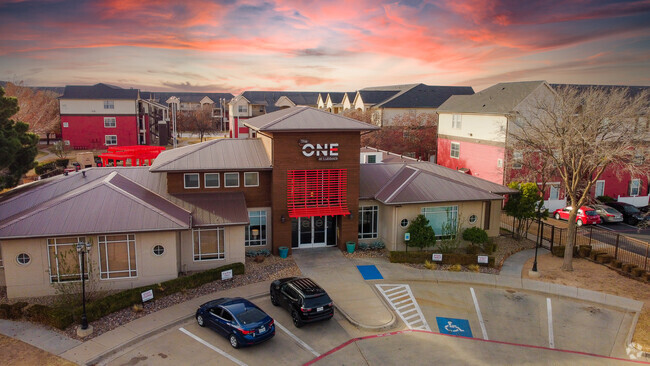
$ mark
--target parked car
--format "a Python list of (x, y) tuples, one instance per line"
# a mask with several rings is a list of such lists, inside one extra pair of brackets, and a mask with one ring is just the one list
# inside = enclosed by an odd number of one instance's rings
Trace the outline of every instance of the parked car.
[(275, 334), (275, 329), (274, 320), (257, 306), (248, 300), (241, 298), (221, 298), (202, 304), (197, 310), (195, 316), (198, 324), (202, 327), (207, 326), (228, 339), (232, 347), (236, 348), (260, 343), (272, 338)]
[[(600, 217), (596, 211), (590, 207), (586, 206), (581, 206), (578, 210), (576, 218), (576, 223), (578, 227), (589, 224), (600, 224), (601, 222)], [(568, 220), (572, 207), (570, 206), (564, 207), (566, 208), (556, 210), (553, 215), (555, 219), (560, 220)]]
[(623, 222), (624, 218), (622, 213), (611, 207), (606, 205), (599, 204), (591, 206), (593, 207), (599, 215), (603, 223), (612, 223)]
[(624, 222), (631, 225), (635, 225), (644, 220), (650, 220), (650, 216), (643, 217), (645, 216), (639, 209), (632, 205), (627, 203), (621, 202), (608, 202), (607, 205), (617, 210), (623, 214), (624, 218)]
[(650, 213), (650, 205), (646, 205), (646, 206), (639, 207), (638, 209), (642, 212), (646, 214)]
[(324, 289), (323, 289), (312, 280), (308, 278), (291, 277), (273, 281), (270, 287), (270, 296), (272, 304), (276, 306), (281, 306), (287, 310), (291, 314), (294, 325), (299, 328), (305, 324), (323, 320), (328, 320), (332, 318), (334, 310), (332, 301)]

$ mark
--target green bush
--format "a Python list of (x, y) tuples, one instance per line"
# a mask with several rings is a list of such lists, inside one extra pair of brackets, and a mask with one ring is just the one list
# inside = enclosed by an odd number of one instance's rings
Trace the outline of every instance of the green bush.
[(603, 251), (596, 250), (592, 250), (589, 256), (589, 258), (593, 260), (597, 260), (598, 256), (607, 255), (607, 252)]
[(485, 253), (490, 254), (496, 252), (497, 248), (497, 244), (490, 240), (482, 246), (482, 249)]
[(480, 249), (478, 246), (474, 245), (469, 245), (468, 247), (467, 245), (466, 252), (468, 254), (472, 254), (476, 255), (479, 253)]
[(623, 264), (621, 268), (625, 272), (631, 273), (632, 269), (636, 268), (639, 266), (632, 264), (626, 263), (624, 264)]
[(56, 168), (55, 163), (55, 162), (51, 161), (53, 162), (40, 163), (34, 168), (37, 175), (42, 175), (46, 173), (55, 169)]
[(64, 329), (73, 323), (73, 316), (69, 309), (59, 308), (52, 308), (44, 305), (36, 304), (29, 307), (24, 313), (25, 318), (31, 321), (42, 323), (62, 330)]
[(639, 277), (643, 276), (646, 272), (644, 269), (640, 268), (633, 268), (630, 273), (635, 277)]
[(566, 247), (563, 245), (557, 245), (552, 247), (552, 255), (563, 258), (564, 256), (565, 251)]
[(68, 166), (69, 162), (70, 159), (65, 158), (55, 159), (55, 166), (65, 168)]
[(614, 261), (610, 262), (611, 267), (616, 268), (621, 268), (623, 263), (619, 260), (612, 260)]
[[(431, 260), (432, 254), (436, 252), (430, 251), (419, 251), (413, 252), (391, 251), (389, 257), (390, 262), (395, 263), (407, 263), (420, 264), (425, 263), (426, 260)], [(478, 260), (478, 256), (476, 255), (460, 253), (450, 253), (446, 254), (443, 254), (442, 262), (436, 262), (440, 264), (457, 264), (464, 265), (477, 264)], [(495, 267), (495, 258), (492, 256), (488, 256), (488, 267)]]
[(410, 233), (410, 240), (406, 244), (407, 246), (412, 247), (417, 247), (421, 249), (426, 247), (435, 246), (436, 241), (436, 237), (434, 231), (429, 224), (429, 220), (423, 215), (419, 214), (409, 225), (406, 231)]
[(596, 257), (597, 262), (604, 264), (610, 263), (614, 258), (613, 256), (606, 254), (602, 255), (600, 255)]
[(601, 196), (596, 197), (597, 200), (605, 204), (607, 203), (614, 202), (615, 202), (615, 199), (609, 196), (605, 195)]
[(592, 246), (588, 245), (580, 245), (578, 248), (578, 250), (579, 256), (584, 258), (588, 257), (591, 252), (592, 248)]
[(488, 242), (488, 235), (486, 231), (480, 228), (476, 227), (472, 227), (464, 230), (462, 235), (463, 240), (470, 241), (473, 245), (478, 244), (483, 244)]

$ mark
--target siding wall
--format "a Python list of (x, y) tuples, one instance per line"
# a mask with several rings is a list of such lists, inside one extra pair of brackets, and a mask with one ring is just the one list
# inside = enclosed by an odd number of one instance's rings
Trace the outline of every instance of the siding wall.
[[(138, 145), (138, 123), (136, 115), (127, 116), (123, 115), (65, 115), (61, 114), (62, 128), (62, 139), (69, 142), (69, 148), (100, 149), (106, 149), (105, 140), (105, 135), (117, 135), (117, 146), (121, 146)], [(104, 127), (104, 117), (116, 117), (116, 127), (108, 128)], [(66, 122), (69, 127), (64, 127)]]
[[(498, 159), (502, 159), (505, 165), (505, 148), (486, 144), (476, 143), (457, 139), (438, 137), (438, 149), (437, 162), (438, 164), (452, 169), (469, 168), (472, 175), (484, 179), (503, 185), (503, 167), (497, 167)], [(458, 142), (460, 145), (460, 155), (458, 159), (450, 157), (451, 142)]]

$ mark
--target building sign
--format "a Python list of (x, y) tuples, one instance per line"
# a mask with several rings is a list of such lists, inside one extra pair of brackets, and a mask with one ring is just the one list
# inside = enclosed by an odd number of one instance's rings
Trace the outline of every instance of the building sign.
[(305, 157), (309, 157), (316, 156), (317, 160), (322, 161), (334, 161), (338, 160), (338, 143), (318, 144), (305, 143), (302, 147), (302, 153)]
[(485, 264), (489, 263), (488, 262), (488, 256), (478, 256), (478, 263)]
[(221, 279), (224, 280), (232, 279), (233, 275), (233, 273), (232, 268), (231, 270), (223, 271), (221, 273)]
[(432, 253), (432, 260), (437, 262), (441, 262), (442, 260), (443, 254), (438, 253), (434, 253), (433, 255)]
[(142, 301), (143, 303), (147, 301), (154, 299), (153, 292), (151, 289), (141, 293)]

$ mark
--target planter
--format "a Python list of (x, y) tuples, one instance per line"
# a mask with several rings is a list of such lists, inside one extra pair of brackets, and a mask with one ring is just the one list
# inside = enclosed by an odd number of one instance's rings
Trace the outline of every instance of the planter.
[(290, 248), (282, 246), (278, 248), (279, 252), (280, 259), (281, 258), (287, 258), (289, 249)]
[(349, 253), (354, 253), (355, 249), (356, 243), (352, 241), (348, 241), (347, 243), (346, 241), (346, 246), (348, 254)]

